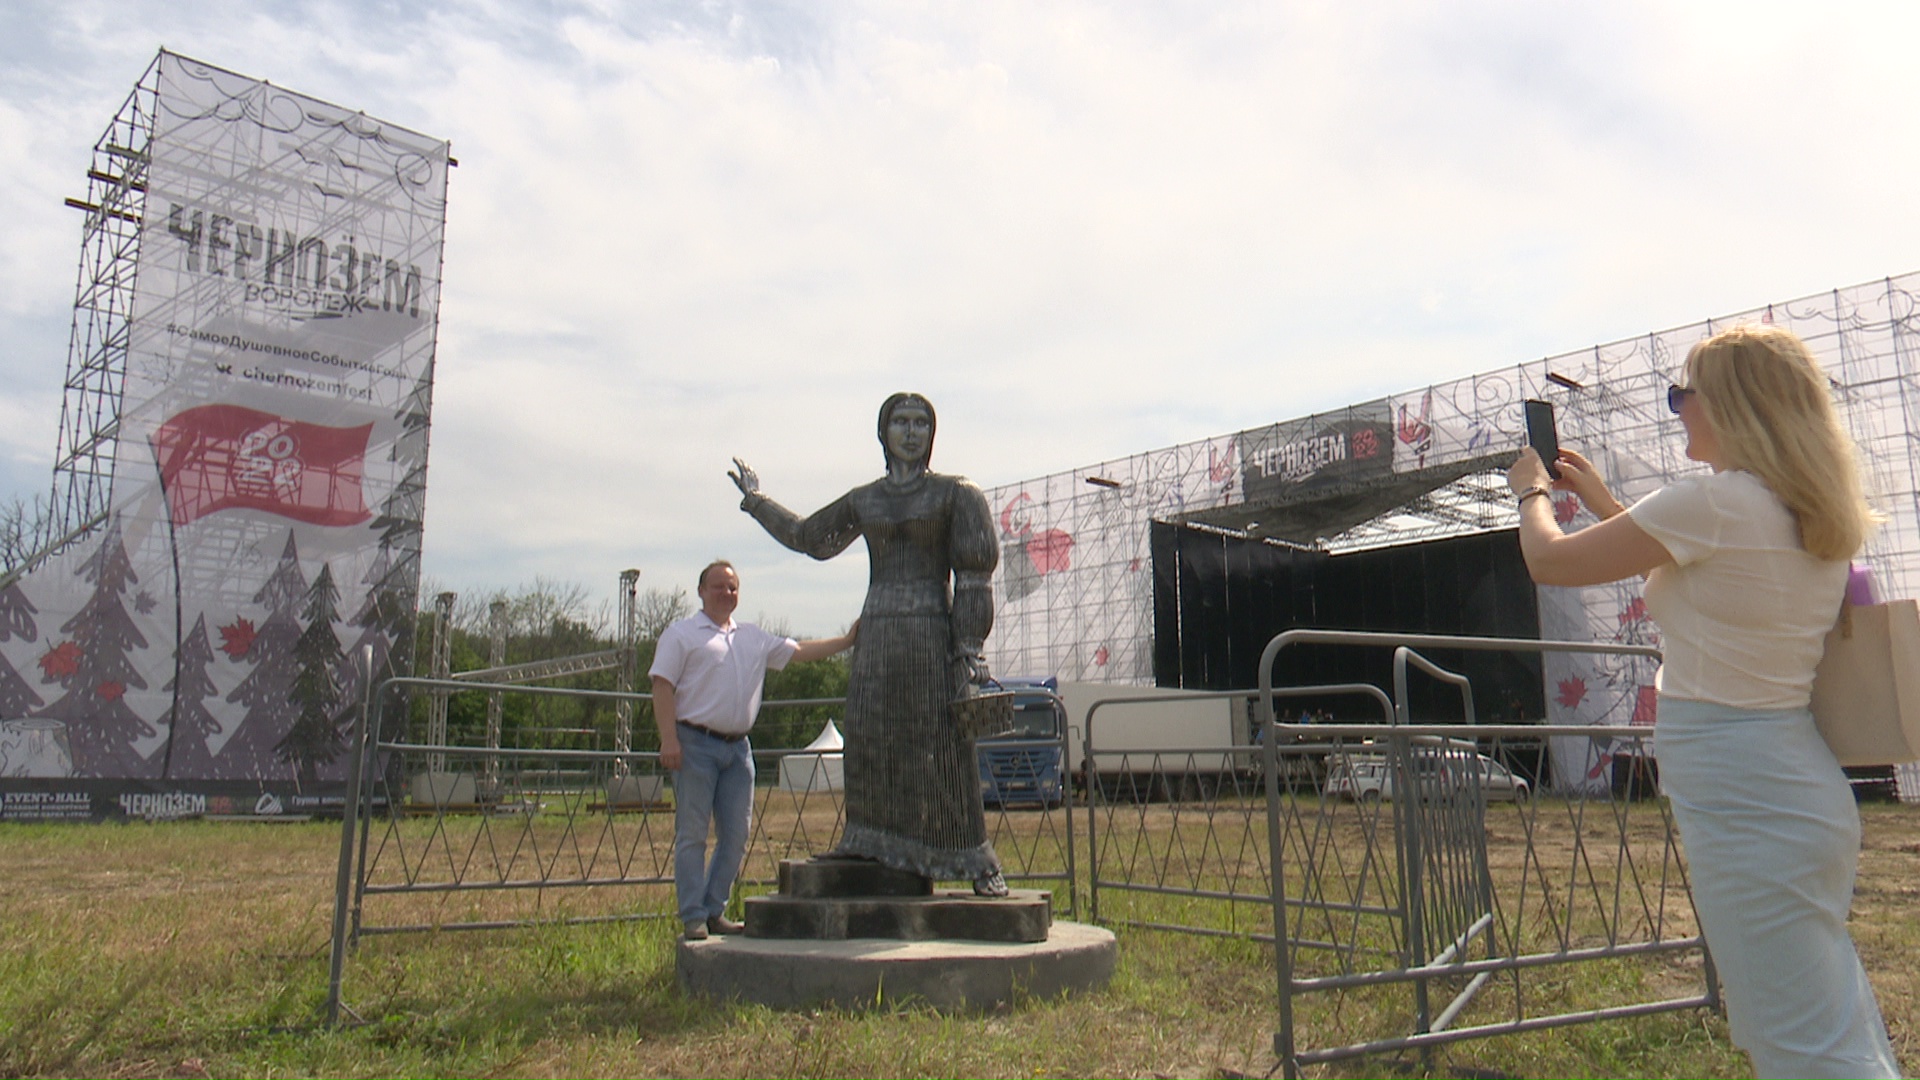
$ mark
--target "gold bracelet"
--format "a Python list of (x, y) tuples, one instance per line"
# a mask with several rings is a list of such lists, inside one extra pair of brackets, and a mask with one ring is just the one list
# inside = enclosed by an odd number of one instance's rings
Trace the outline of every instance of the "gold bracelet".
[(1517, 505), (1524, 506), (1527, 500), (1535, 496), (1545, 496), (1550, 495), (1550, 489), (1536, 485), (1518, 494)]

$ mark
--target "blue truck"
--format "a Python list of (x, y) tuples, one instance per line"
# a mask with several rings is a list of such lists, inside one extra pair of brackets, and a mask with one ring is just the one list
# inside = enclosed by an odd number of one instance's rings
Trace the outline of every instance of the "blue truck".
[(1013, 729), (1010, 733), (977, 742), (978, 765), (984, 803), (991, 806), (1060, 806), (1066, 798), (1062, 736), (1065, 725), (1063, 711), (1057, 702), (1058, 682), (1054, 677), (1000, 679), (1002, 687), (1015, 691)]

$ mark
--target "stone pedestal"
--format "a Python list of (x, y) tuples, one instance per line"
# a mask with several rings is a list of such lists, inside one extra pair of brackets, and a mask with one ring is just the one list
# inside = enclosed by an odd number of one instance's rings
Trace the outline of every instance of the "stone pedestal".
[(832, 1004), (853, 1008), (899, 1003), (922, 1003), (944, 1010), (985, 1009), (1009, 1003), (1021, 995), (1041, 996), (1097, 988), (1110, 980), (1117, 952), (1113, 934), (1101, 928), (1052, 921), (1050, 892), (1017, 889), (1007, 898), (983, 899), (967, 891), (936, 891), (928, 879), (859, 860), (816, 859), (781, 863), (779, 893), (746, 900), (746, 934), (679, 943), (677, 975), (683, 989), (698, 996), (746, 1000), (782, 1009)]
[(1004, 899), (982, 899), (967, 891), (935, 891), (929, 879), (862, 860), (788, 860), (779, 867), (780, 890), (772, 895), (750, 898), (745, 902), (747, 935), (755, 938), (829, 940), (873, 938), (903, 941), (958, 940), (982, 942), (1031, 943), (1045, 941), (1051, 924), (1051, 893), (1018, 889)]

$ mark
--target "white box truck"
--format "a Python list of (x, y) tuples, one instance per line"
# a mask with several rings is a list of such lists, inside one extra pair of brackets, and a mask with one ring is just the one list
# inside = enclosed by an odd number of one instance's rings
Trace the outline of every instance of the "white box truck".
[[(1089, 682), (1062, 682), (1058, 689), (1067, 715), (1069, 770), (1078, 788), (1095, 778), (1105, 798), (1161, 799), (1202, 797), (1236, 781), (1243, 786), (1260, 774), (1259, 756), (1250, 750), (1249, 695), (1202, 697), (1197, 691)], [(1085, 742), (1090, 714), (1095, 758), (1092, 772), (1085, 767)]]

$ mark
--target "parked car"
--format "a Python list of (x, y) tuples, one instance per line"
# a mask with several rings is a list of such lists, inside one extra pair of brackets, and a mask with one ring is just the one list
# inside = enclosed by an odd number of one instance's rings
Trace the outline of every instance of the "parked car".
[(1390, 798), (1392, 787), (1391, 771), (1384, 756), (1364, 755), (1360, 756), (1339, 756), (1330, 760), (1322, 790), (1324, 796), (1330, 798), (1345, 798), (1357, 801), (1378, 801), (1383, 798)]
[[(1512, 801), (1528, 798), (1531, 785), (1498, 761), (1483, 754), (1475, 754), (1476, 768), (1463, 768), (1466, 758), (1453, 754), (1424, 756), (1416, 754), (1413, 764), (1416, 770), (1444, 773), (1437, 786), (1442, 791), (1463, 786), (1465, 782), (1477, 783), (1486, 801)], [(1337, 755), (1330, 760), (1322, 791), (1325, 796), (1364, 801), (1391, 800), (1394, 796), (1393, 770), (1383, 754)]]

